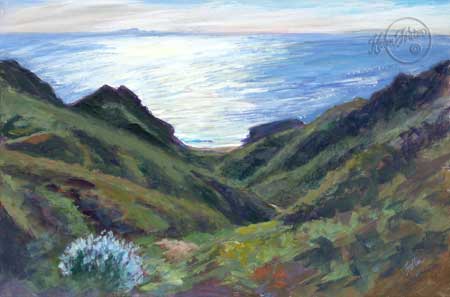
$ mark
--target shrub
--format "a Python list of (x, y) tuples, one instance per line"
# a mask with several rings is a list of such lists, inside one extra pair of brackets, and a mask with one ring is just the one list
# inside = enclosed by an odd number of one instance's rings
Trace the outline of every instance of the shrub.
[(99, 236), (90, 235), (84, 238), (80, 238), (71, 243), (60, 257), (60, 261), (59, 268), (63, 276), (85, 277), (97, 279), (110, 289), (128, 291), (143, 281), (144, 275), (142, 258), (138, 254), (138, 248), (133, 244), (116, 238), (112, 232), (107, 232), (103, 231)]

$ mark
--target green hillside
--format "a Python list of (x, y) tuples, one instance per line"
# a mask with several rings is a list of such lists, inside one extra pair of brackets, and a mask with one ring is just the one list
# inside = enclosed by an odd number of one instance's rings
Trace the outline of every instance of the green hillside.
[[(93, 231), (111, 230), (126, 237), (135, 238), (144, 236), (169, 237), (179, 237), (195, 231), (209, 232), (238, 224), (245, 224), (267, 220), (274, 215), (273, 209), (258, 199), (253, 193), (228, 186), (226, 182), (215, 177), (205, 168), (205, 161), (210, 157), (187, 151), (176, 142), (170, 126), (155, 118), (145, 109), (141, 108), (139, 112), (126, 114), (131, 125), (142, 128), (131, 131), (126, 127), (118, 127), (125, 119), (113, 117), (117, 122), (112, 123), (74, 106), (66, 107), (59, 101), (50, 101), (49, 97), (58, 100), (51, 88), (14, 62), (0, 62), (0, 206), (4, 217), (24, 234), (26, 245), (52, 235), (55, 245), (50, 247), (52, 252), (60, 251), (70, 240)], [(19, 256), (23, 259), (23, 269), (37, 259)], [(130, 101), (114, 102), (118, 106), (128, 111)], [(152, 132), (165, 129), (151, 138)], [(11, 73), (15, 74), (14, 79), (6, 79)], [(96, 99), (83, 99), (93, 104)], [(7, 267), (1, 267), (0, 271), (8, 271)], [(146, 136), (134, 131), (145, 131)], [(2, 254), (8, 258), (8, 249)], [(106, 104), (108, 98), (102, 97)]]
[[(0, 236), (0, 275), (22, 280), (19, 286), (37, 294), (63, 288), (82, 297), (95, 283), (80, 286), (76, 279), (63, 278), (57, 270), (57, 258), (68, 243), (91, 232), (108, 230), (141, 246), (148, 275), (143, 285), (133, 292), (142, 296), (366, 296), (433, 296), (450, 288), (450, 258), (447, 253), (450, 224), (450, 136), (450, 60), (416, 76), (400, 74), (391, 84), (368, 99), (357, 99), (331, 109), (311, 123), (272, 133), (265, 131), (263, 137), (227, 154), (212, 153), (191, 150), (176, 139), (170, 125), (154, 117), (129, 89), (104, 86), (98, 91), (70, 106), (63, 106), (49, 86), (14, 62), (0, 62), (0, 225), (6, 232)], [(410, 291), (411, 284), (420, 285), (422, 295)], [(435, 276), (441, 272), (449, 278)]]
[[(218, 168), (218, 172), (253, 190), (269, 201), (283, 207), (291, 206), (310, 190), (317, 187), (328, 172), (341, 166), (356, 154), (376, 145), (389, 144), (393, 141), (400, 141), (408, 133), (414, 133), (414, 128), (423, 129), (424, 122), (434, 122), (438, 112), (432, 103), (446, 92), (447, 62), (435, 67), (435, 68), (416, 77), (400, 74), (390, 86), (374, 94), (370, 100), (357, 99), (341, 106), (335, 107), (304, 128), (291, 130), (280, 134), (276, 134), (248, 147), (234, 152), (225, 158), (223, 165)], [(400, 149), (413, 150), (417, 148), (404, 147)]]
[(131, 132), (140, 138), (148, 141), (157, 146), (167, 149), (171, 149), (174, 144), (182, 144), (174, 135), (174, 130), (171, 125), (153, 116), (147, 108), (142, 105), (140, 100), (137, 96), (124, 86), (115, 89), (109, 86), (105, 85), (96, 92), (78, 101), (71, 105), (71, 109), (103, 120), (117, 127)]

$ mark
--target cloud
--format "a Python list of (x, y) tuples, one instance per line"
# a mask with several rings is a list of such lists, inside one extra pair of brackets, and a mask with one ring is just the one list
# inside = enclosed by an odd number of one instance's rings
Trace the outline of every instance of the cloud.
[(428, 24), (434, 33), (449, 33), (446, 12), (450, 12), (450, 4), (421, 4), (407, 5), (401, 1), (391, 1), (385, 0), (369, 2), (360, 0), (342, 1), (321, 1), (307, 0), (294, 2), (285, 0), (275, 1), (266, 0), (216, 1), (191, 0), (155, 1), (130, 0), (126, 1), (111, 0), (89, 1), (85, 0), (73, 1), (65, 0), (61, 1), (49, 0), (10, 6), (3, 5), (0, 26), (0, 32), (77, 32), (110, 31), (132, 28), (138, 28), (144, 30), (188, 32), (217, 32), (228, 33), (251, 32), (281, 32), (288, 33), (311, 32), (340, 32), (384, 29), (395, 19), (408, 16), (416, 17)]

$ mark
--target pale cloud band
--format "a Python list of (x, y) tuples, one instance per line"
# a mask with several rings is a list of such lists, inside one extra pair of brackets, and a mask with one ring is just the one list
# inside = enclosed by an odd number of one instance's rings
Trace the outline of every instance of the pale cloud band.
[(123, 1), (111, 0), (89, 1), (50, 0), (46, 1), (30, 1), (17, 5), (7, 1), (0, 1), (0, 32), (88, 32), (111, 31), (133, 28), (144, 30), (179, 32), (207, 32), (230, 33), (255, 32), (281, 33), (328, 32), (344, 32), (374, 30), (382, 30), (397, 18), (412, 17), (418, 18), (428, 25), (433, 33), (449, 34), (448, 17), (450, 10), (450, 4), (426, 4), (418, 3), (406, 5), (395, 1), (374, 1), (370, 3), (361, 0), (343, 1), (317, 1), (309, 0), (284, 2), (290, 5), (276, 5), (269, 1), (199, 1), (186, 4), (176, 3), (172, 1), (168, 4), (134, 0)]

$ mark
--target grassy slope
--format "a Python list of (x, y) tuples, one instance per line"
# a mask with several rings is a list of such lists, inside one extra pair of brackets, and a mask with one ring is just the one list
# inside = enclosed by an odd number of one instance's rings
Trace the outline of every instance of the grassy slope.
[(401, 133), (418, 126), (432, 109), (423, 109), (420, 105), (438, 97), (445, 83), (442, 79), (446, 74), (444, 69), (447, 64), (441, 64), (417, 77), (401, 75), (388, 87), (373, 95), (370, 101), (358, 99), (332, 109), (316, 120), (302, 129), (294, 130), (274, 135), (248, 147), (235, 151), (228, 155), (217, 169), (218, 173), (233, 180), (238, 184), (254, 191), (271, 203), (275, 203), (283, 208), (292, 205), (308, 191), (317, 187), (327, 172), (336, 169), (353, 155), (373, 145), (386, 143), (398, 137)]
[[(294, 129), (272, 135), (260, 141), (242, 148), (234, 151), (225, 157), (221, 164), (217, 167), (216, 171), (220, 174), (235, 181), (236, 184), (247, 187), (254, 187), (278, 174), (285, 175), (289, 174), (288, 170), (283, 169), (283, 164), (290, 155), (292, 155), (297, 146), (309, 136), (321, 130), (325, 130), (330, 126), (332, 122), (343, 117), (352, 111), (360, 108), (365, 105), (367, 101), (363, 99), (355, 99), (355, 100), (333, 108), (325, 113), (313, 122), (300, 129)], [(268, 194), (271, 192), (266, 192), (262, 197), (274, 202), (283, 203), (276, 198), (274, 194)], [(293, 199), (286, 199), (285, 205), (290, 203)], [(278, 189), (266, 189), (272, 191)]]
[[(64, 109), (43, 103), (9, 89), (2, 89), (2, 106), (1, 113), (6, 122), (16, 115), (20, 115), (21, 119), (15, 122), (15, 126), (4, 133), (8, 135), (14, 135), (15, 139), (11, 139), (5, 146), (11, 150), (24, 152), (35, 157), (40, 157), (60, 161), (55, 166), (60, 168), (59, 174), (65, 173), (70, 177), (73, 172), (70, 165), (83, 167), (89, 170), (94, 170), (128, 179), (139, 185), (145, 185), (150, 182), (139, 169), (139, 160), (143, 163), (159, 160), (154, 169), (149, 163), (149, 171), (160, 169), (164, 173), (155, 172), (154, 174), (160, 174), (160, 185), (155, 175), (155, 188), (162, 191), (166, 191), (165, 187), (173, 186), (172, 192), (181, 196), (182, 190), (176, 190), (186, 185), (186, 175), (189, 175), (190, 170), (199, 169), (184, 162), (171, 155), (152, 147), (135, 137), (124, 132), (109, 128), (106, 124), (91, 118), (83, 117)], [(89, 141), (93, 143), (97, 147), (88, 147)], [(58, 148), (60, 145), (66, 147), (65, 151)], [(82, 139), (75, 137), (78, 135), (86, 136)], [(102, 153), (111, 153), (103, 157)], [(164, 183), (171, 183), (171, 185), (164, 185)], [(215, 219), (221, 216), (216, 214)], [(46, 160), (41, 160), (44, 165)]]

